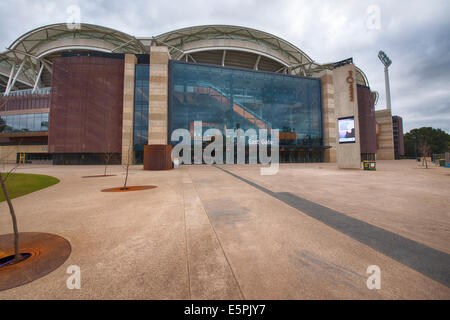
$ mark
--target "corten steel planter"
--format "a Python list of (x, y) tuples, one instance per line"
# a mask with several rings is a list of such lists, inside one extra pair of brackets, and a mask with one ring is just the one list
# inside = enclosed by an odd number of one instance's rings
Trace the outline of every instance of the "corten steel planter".
[(144, 170), (169, 170), (173, 169), (173, 165), (171, 157), (172, 147), (171, 145), (145, 145), (144, 148)]
[[(22, 255), (27, 254), (28, 258), (16, 264), (7, 264), (0, 267), (0, 291), (9, 289), (20, 286), (40, 278), (55, 270), (63, 264), (71, 254), (71, 245), (66, 239), (60, 236), (52, 234), (44, 233), (27, 232), (25, 233), (20, 233), (20, 251)], [(7, 234), (5, 235), (0, 235), (0, 259), (14, 255), (14, 234)]]

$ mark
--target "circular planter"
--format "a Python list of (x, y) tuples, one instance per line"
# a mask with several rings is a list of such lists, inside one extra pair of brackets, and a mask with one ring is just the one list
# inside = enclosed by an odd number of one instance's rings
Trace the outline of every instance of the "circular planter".
[(71, 251), (71, 246), (68, 240), (55, 234), (27, 232), (28, 233), (20, 233), (19, 243), (20, 247), (20, 252), (25, 259), (17, 263), (8, 263), (9, 257), (14, 255), (14, 234), (0, 235), (0, 260), (4, 262), (0, 268), (0, 291), (9, 289), (20, 286), (40, 278), (54, 271), (64, 263), (70, 255)]

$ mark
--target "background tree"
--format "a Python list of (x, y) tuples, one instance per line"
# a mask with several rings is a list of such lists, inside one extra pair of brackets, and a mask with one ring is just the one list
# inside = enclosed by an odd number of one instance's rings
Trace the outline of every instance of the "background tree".
[(107, 151), (104, 152), (104, 174), (102, 175), (106, 176), (107, 172), (107, 168), (114, 154), (108, 150), (111, 150), (109, 140), (109, 138), (105, 136), (105, 137), (107, 141)]
[(435, 153), (441, 154), (449, 151), (450, 141), (450, 135), (444, 131), (440, 129), (435, 129), (431, 127), (421, 127), (423, 128), (414, 129), (404, 135), (405, 156), (412, 158), (420, 153), (419, 146), (419, 142), (422, 140), (426, 141), (430, 149), (430, 154)]

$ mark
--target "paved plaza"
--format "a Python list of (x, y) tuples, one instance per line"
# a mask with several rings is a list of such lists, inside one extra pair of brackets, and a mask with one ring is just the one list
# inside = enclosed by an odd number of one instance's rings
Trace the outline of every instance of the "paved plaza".
[[(23, 286), (0, 292), (0, 299), (450, 299), (450, 196), (450, 169), (435, 167), (424, 169), (414, 161), (377, 161), (377, 171), (341, 170), (329, 163), (281, 164), (278, 174), (271, 176), (260, 175), (260, 165), (183, 166), (172, 171), (143, 171), (141, 166), (132, 167), (129, 176), (129, 185), (154, 185), (158, 188), (143, 191), (116, 193), (100, 192), (106, 188), (120, 187), (124, 180), (123, 167), (110, 165), (108, 172), (117, 176), (97, 178), (81, 178), (103, 173), (103, 166), (69, 166), (27, 165), (19, 168), (16, 172), (46, 174), (59, 178), (61, 183), (13, 200), (21, 232), (44, 232), (59, 235), (70, 241), (72, 248), (71, 256), (61, 267), (44, 277)], [(69, 290), (66, 285), (67, 269), (71, 264), (81, 267), (81, 290)], [(373, 265), (379, 266), (381, 273), (381, 290), (368, 290), (366, 283), (368, 277), (367, 268)], [(12, 233), (12, 228), (6, 201), (0, 204), (0, 234)]]

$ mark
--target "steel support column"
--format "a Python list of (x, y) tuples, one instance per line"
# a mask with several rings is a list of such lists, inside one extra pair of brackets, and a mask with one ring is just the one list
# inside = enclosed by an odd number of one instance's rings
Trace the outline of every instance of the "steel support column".
[(44, 64), (42, 63), (41, 62), (41, 66), (37, 76), (36, 79), (33, 90), (32, 92), (35, 93), (39, 86), (39, 84), (41, 76), (42, 73), (44, 68)]
[(24, 65), (26, 61), (26, 59), (24, 59), (19, 67), (19, 68), (12, 81), (10, 85), (5, 92), (5, 95), (8, 95), (10, 93), (11, 89), (12, 88), (13, 88), (18, 77), (21, 72)]

